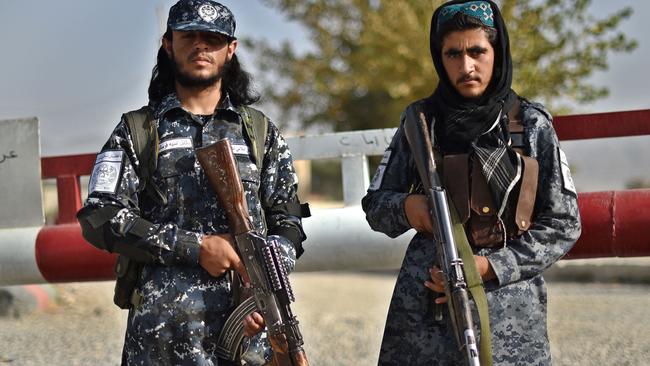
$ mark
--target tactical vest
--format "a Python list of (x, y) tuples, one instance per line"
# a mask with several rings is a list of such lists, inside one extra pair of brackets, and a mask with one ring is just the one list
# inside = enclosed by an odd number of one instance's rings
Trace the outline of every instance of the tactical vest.
[[(156, 169), (159, 141), (156, 123), (151, 110), (147, 105), (137, 110), (125, 113), (123, 117), (131, 136), (135, 153), (139, 162), (137, 169), (140, 182), (140, 191), (163, 205), (167, 204), (167, 198), (152, 181), (151, 177)], [(115, 268), (116, 280), (114, 295), (114, 304), (123, 309), (138, 308), (144, 299), (136, 288), (137, 282), (143, 269), (144, 263), (120, 254), (117, 259)], [(236, 110), (241, 114), (245, 133), (248, 139), (256, 166), (261, 170), (264, 156), (265, 142), (268, 131), (268, 119), (264, 114), (257, 110), (248, 106), (241, 106)], [(133, 230), (139, 231), (140, 236), (144, 236), (150, 226), (140, 219), (134, 226)]]
[[(135, 153), (140, 164), (138, 168), (138, 176), (140, 180), (140, 191), (166, 204), (166, 198), (154, 184), (150, 184), (150, 177), (156, 171), (159, 143), (159, 138), (155, 121), (150, 107), (146, 106), (139, 109), (125, 113), (123, 117), (131, 136)], [(257, 169), (261, 170), (264, 156), (265, 142), (268, 131), (269, 120), (263, 113), (249, 106), (241, 106), (236, 109), (242, 117), (245, 134), (248, 138)]]
[(474, 247), (496, 247), (505, 246), (507, 241), (527, 231), (531, 227), (538, 180), (538, 162), (533, 158), (524, 155), (524, 131), (523, 124), (520, 118), (520, 104), (518, 100), (508, 114), (509, 122), (508, 128), (511, 136), (511, 146), (521, 156), (522, 168), (521, 177), (509, 195), (507, 205), (502, 216), (498, 217), (498, 211), (486, 179), (479, 164), (474, 162), (473, 154), (461, 154), (447, 155), (442, 158), (443, 172), (442, 176), (443, 184), (450, 196), (458, 212), (459, 217), (465, 228), (470, 242)]

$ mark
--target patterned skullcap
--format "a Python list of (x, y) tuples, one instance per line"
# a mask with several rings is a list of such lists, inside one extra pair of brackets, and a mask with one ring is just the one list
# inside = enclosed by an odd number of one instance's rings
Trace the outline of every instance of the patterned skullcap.
[(489, 3), (485, 1), (471, 1), (463, 3), (444, 5), (441, 9), (438, 19), (437, 28), (439, 29), (445, 23), (453, 18), (459, 12), (478, 20), (483, 24), (488, 27), (494, 28), (494, 16), (493, 11)]
[(237, 38), (234, 36), (236, 24), (233, 13), (225, 6), (215, 1), (207, 0), (181, 0), (172, 6), (170, 10), (167, 24), (169, 28), (175, 31), (202, 31), (218, 33), (222, 34), (232, 39)]

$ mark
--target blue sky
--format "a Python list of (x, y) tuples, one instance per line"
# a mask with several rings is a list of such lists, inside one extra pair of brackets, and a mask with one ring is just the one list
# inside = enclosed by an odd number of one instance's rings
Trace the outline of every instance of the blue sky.
[[(36, 116), (41, 120), (42, 154), (46, 156), (94, 152), (100, 148), (124, 111), (135, 109), (146, 103), (146, 92), (161, 33), (161, 22), (166, 19), (168, 8), (176, 1), (164, 0), (61, 0), (0, 0), (0, 119)], [(610, 58), (610, 70), (595, 75), (592, 79), (596, 84), (610, 86), (610, 97), (594, 104), (578, 107), (581, 111), (595, 112), (650, 108), (647, 66), (650, 50), (647, 34), (650, 29), (642, 14), (650, 14), (650, 2), (627, 0), (616, 1), (594, 0), (592, 6), (593, 13), (609, 13), (624, 6), (632, 6), (636, 12), (621, 28), (639, 41), (639, 47), (633, 54), (617, 55)], [(234, 11), (237, 21), (238, 36), (264, 37), (274, 44), (289, 38), (298, 49), (308, 49), (310, 45), (304, 30), (297, 24), (289, 22), (274, 10), (264, 6), (257, 0), (222, 1)], [(252, 66), (245, 49), (239, 48), (245, 64)]]

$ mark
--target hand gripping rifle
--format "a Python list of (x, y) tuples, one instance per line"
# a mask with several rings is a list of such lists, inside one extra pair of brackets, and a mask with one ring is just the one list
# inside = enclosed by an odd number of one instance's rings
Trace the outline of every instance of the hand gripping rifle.
[(240, 304), (225, 324), (219, 338), (219, 353), (229, 359), (235, 359), (243, 338), (242, 319), (253, 311), (259, 311), (265, 320), (273, 353), (272, 366), (308, 366), (306, 355), (302, 347), (303, 341), (296, 318), (291, 311), (290, 303), (295, 300), (289, 281), (287, 271), (280, 257), (278, 244), (262, 237), (253, 229), (249, 215), (244, 192), (230, 142), (227, 138), (210, 145), (196, 150), (197, 157), (210, 183), (225, 211), (231, 230), (235, 238), (236, 248), (250, 277), (253, 296)]
[(467, 365), (476, 366), (480, 365), (472, 316), (469, 301), (468, 290), (464, 272), (463, 260), (459, 257), (455, 239), (453, 235), (452, 222), (447, 196), (436, 169), (432, 145), (424, 113), (418, 111), (413, 107), (408, 107), (406, 113), (406, 119), (404, 125), (405, 134), (420, 177), (425, 190), (433, 227), (434, 240), (437, 246), (438, 262), (444, 274), (446, 282), (445, 289), (448, 307), (455, 336), (461, 352), (465, 352)]

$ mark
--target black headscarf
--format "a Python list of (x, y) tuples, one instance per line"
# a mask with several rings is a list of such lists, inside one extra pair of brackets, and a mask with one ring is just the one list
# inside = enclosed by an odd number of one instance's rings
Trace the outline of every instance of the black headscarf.
[(430, 109), (430, 113), (435, 119), (433, 127), (435, 134), (436, 146), (443, 154), (471, 152), (474, 157), (473, 161), (480, 165), (496, 204), (499, 217), (504, 213), (511, 191), (520, 179), (522, 168), (520, 157), (509, 145), (509, 139), (507, 112), (511, 109), (518, 97), (511, 88), (512, 78), (512, 63), (506, 27), (497, 5), (490, 0), (482, 0), (490, 4), (493, 14), (493, 21), (497, 34), (497, 40), (494, 49), (495, 58), (492, 78), (484, 93), (480, 97), (471, 100), (460, 95), (451, 82), (443, 65), (441, 48), (442, 38), (439, 33), (438, 18), (446, 6), (470, 2), (467, 0), (451, 1), (440, 7), (434, 12), (431, 23), (430, 42), (431, 55), (439, 77), (438, 86), (426, 103)]
[[(507, 30), (497, 5), (493, 1), (485, 0), (492, 8), (494, 19), (494, 27), (497, 32), (497, 41), (494, 50), (495, 58), (492, 79), (484, 93), (478, 99), (470, 100), (460, 95), (448, 77), (442, 62), (442, 38), (438, 31), (438, 18), (441, 12), (446, 6), (470, 2), (466, 0), (455, 0), (447, 3), (437, 9), (432, 16), (430, 35), (430, 49), (434, 65), (439, 77), (439, 82), (437, 88), (429, 99), (429, 104), (436, 119), (435, 129), (437, 143), (444, 152), (457, 152), (464, 151), (494, 124), (502, 110), (505, 115), (512, 106), (517, 96), (511, 89), (512, 77), (512, 63)], [(507, 135), (507, 127), (503, 130)]]

